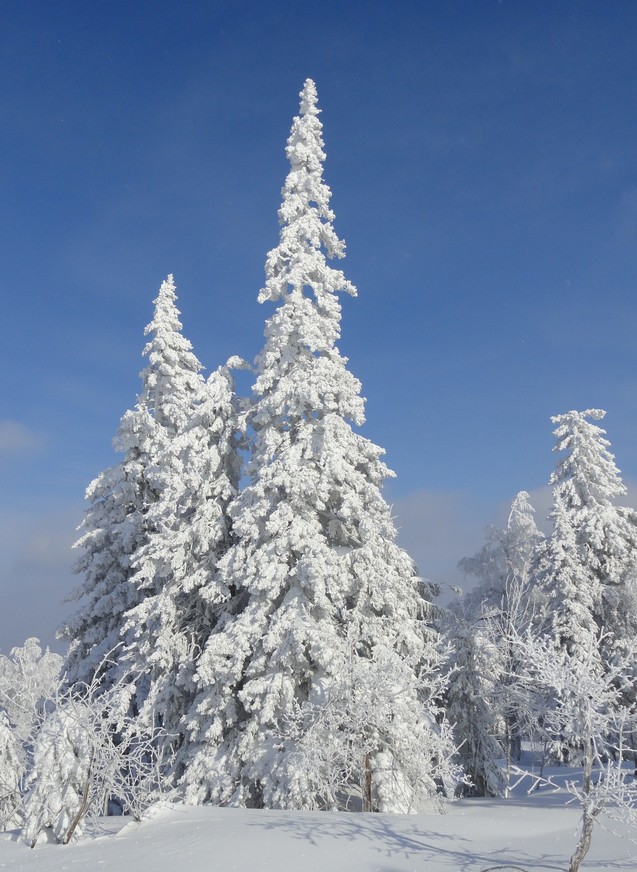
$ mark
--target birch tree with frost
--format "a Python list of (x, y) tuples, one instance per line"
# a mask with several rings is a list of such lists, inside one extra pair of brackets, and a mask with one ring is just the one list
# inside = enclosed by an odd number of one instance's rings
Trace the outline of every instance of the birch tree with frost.
[[(625, 694), (625, 687), (633, 685), (637, 652), (635, 640), (631, 640), (610, 666), (604, 668), (600, 654), (604, 641), (604, 633), (593, 628), (585, 633), (580, 630), (578, 656), (574, 656), (558, 639), (533, 637), (530, 633), (513, 639), (527, 665), (526, 681), (530, 699), (540, 696), (553, 702), (541, 711), (545, 729), (551, 732), (581, 737), (581, 774), (567, 780), (565, 786), (581, 809), (579, 839), (569, 862), (569, 872), (577, 872), (590, 848), (596, 822), (603, 812), (613, 818), (637, 824), (637, 789), (633, 766), (627, 767), (625, 760), (635, 754), (634, 738), (637, 726), (637, 707), (633, 694)], [(551, 779), (536, 776), (536, 783), (554, 786)]]
[[(449, 722), (444, 716), (441, 703), (446, 683), (444, 672), (436, 667), (426, 675), (405, 670), (402, 658), (393, 651), (375, 652), (372, 658), (358, 655), (352, 650), (338, 681), (331, 688), (329, 698), (321, 703), (300, 703), (293, 719), (284, 723), (280, 739), (294, 748), (295, 764), (288, 769), (292, 774), (288, 787), (289, 795), (294, 797), (295, 806), (310, 809), (381, 811), (408, 813), (418, 809), (441, 810), (445, 796), (452, 795), (458, 784), (465, 780), (458, 760)], [(378, 749), (384, 742), (391, 746), (391, 754), (378, 753)], [(423, 758), (433, 763), (425, 772), (422, 766)], [(426, 686), (429, 697), (424, 701), (421, 694)], [(403, 725), (399, 733), (394, 729), (397, 720)], [(414, 697), (419, 698), (421, 705), (413, 706)], [(369, 763), (373, 757), (376, 765), (373, 771)], [(446, 745), (446, 756), (440, 756)]]
[(100, 685), (100, 673), (98, 669), (91, 686), (77, 685), (49, 701), (49, 713), (38, 731), (35, 742), (33, 765), (29, 775), (29, 789), (25, 800), (22, 839), (33, 848), (46, 830), (56, 842), (66, 844), (80, 837), (88, 820), (96, 824), (98, 818), (106, 813), (110, 800), (116, 800), (123, 812), (139, 820), (143, 811), (161, 796), (163, 781), (155, 734), (140, 734), (139, 727), (132, 718), (118, 712), (118, 685), (105, 691)]
[(42, 651), (37, 638), (28, 638), (23, 645), (12, 648), (8, 657), (0, 654), (0, 830), (20, 826), (23, 819), (23, 795), (25, 784), (32, 762), (35, 737), (47, 713), (48, 701), (59, 685), (62, 660), (61, 656), (48, 650)]
[(22, 646), (17, 646), (11, 649), (9, 656), (0, 655), (0, 709), (4, 710), (18, 743), (25, 749), (25, 755), (32, 743), (33, 737), (45, 714), (47, 703), (59, 685), (63, 660), (61, 656), (47, 649), (43, 652), (37, 638), (28, 638)]

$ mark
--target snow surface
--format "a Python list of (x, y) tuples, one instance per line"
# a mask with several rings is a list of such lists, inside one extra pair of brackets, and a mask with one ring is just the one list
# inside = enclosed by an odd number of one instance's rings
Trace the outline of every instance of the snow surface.
[[(476, 872), (509, 862), (530, 872), (567, 870), (580, 814), (575, 807), (564, 807), (565, 793), (547, 791), (508, 800), (470, 799), (453, 802), (447, 814), (394, 815), (316, 812), (263, 811), (203, 806), (165, 805), (154, 809), (143, 823), (128, 822), (118, 831), (84, 839), (70, 846), (39, 844), (33, 851), (18, 841), (16, 832), (0, 835), (0, 870), (27, 872), (61, 872), (65, 870), (88, 870), (99, 872), (263, 872), (415, 872)], [(622, 824), (613, 824), (614, 834), (597, 825), (590, 851), (581, 872), (633, 872), (637, 867), (637, 845), (616, 833), (630, 831)], [(113, 829), (121, 825), (122, 818), (108, 818), (104, 824)]]

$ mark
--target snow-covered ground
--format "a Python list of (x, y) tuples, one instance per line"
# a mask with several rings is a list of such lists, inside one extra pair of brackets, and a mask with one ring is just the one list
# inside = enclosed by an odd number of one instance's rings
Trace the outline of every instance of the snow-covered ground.
[[(560, 792), (542, 791), (531, 796), (518, 796), (509, 800), (467, 799), (452, 803), (447, 814), (400, 816), (368, 814), (282, 812), (174, 805), (156, 808), (143, 823), (127, 823), (119, 831), (88, 837), (70, 846), (40, 844), (33, 851), (16, 840), (16, 834), (4, 834), (0, 843), (0, 870), (27, 872), (81, 872), (237, 872), (475, 872), (509, 863), (533, 872), (555, 872), (568, 869), (568, 860), (575, 844), (579, 813), (576, 807), (564, 807), (566, 796)], [(637, 868), (637, 844), (597, 826), (590, 851), (581, 872), (635, 872)], [(111, 818), (104, 822), (116, 829), (123, 819)], [(614, 831), (628, 833), (626, 826), (613, 824)]]

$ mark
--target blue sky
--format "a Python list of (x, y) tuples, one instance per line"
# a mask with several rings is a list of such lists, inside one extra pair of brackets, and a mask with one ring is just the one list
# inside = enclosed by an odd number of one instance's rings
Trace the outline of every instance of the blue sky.
[(5, 597), (0, 622), (0, 651), (34, 634), (48, 641), (66, 609), (58, 605), (73, 585), (68, 547), (83, 513), (83, 491), (93, 476), (116, 459), (109, 444), (122, 413), (135, 403), (145, 328), (159, 284), (170, 271), (175, 275), (185, 332), (208, 370), (235, 353), (252, 360), (261, 347), (263, 324), (272, 307), (256, 304), (266, 252), (276, 244), (280, 189), (287, 171), (284, 147), (303, 81), (308, 75), (317, 82), (328, 157), (324, 174), (332, 190), (337, 230), (349, 246), (343, 269), (360, 290), (357, 300), (344, 300), (342, 349), (368, 397), (366, 434), (384, 447), (398, 478), (387, 487), (403, 538), (427, 576), (453, 581), (455, 562), (479, 546), (483, 524), (501, 521), (517, 490), (537, 492), (538, 514), (547, 514), (546, 482), (555, 462), (549, 416), (574, 408), (604, 407), (608, 432), (626, 481), (637, 480), (636, 324), (637, 252), (637, 3), (553, 0), (448, 0), (444, 2), (154, 2), (5, 1), (0, 8), (2, 331), (0, 346), (0, 579)]

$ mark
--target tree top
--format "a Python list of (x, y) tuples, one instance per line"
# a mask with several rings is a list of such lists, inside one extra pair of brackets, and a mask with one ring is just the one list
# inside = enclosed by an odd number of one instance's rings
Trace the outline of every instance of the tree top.
[(313, 114), (317, 115), (320, 111), (317, 106), (318, 98), (316, 84), (312, 79), (307, 78), (304, 83), (303, 88), (299, 95), (301, 99), (300, 108), (300, 115)]

